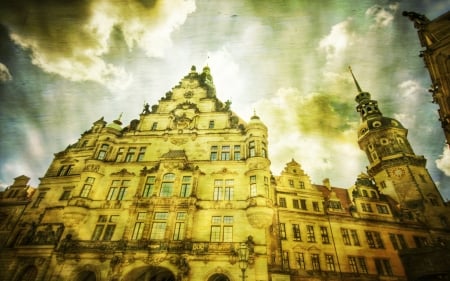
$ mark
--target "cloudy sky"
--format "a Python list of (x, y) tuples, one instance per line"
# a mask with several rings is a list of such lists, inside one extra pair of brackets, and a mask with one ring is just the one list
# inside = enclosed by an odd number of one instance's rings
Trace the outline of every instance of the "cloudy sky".
[(448, 0), (422, 0), (384, 1), (368, 0), (348, 1), (341, 0), (319, 1), (297, 0), (288, 1), (234, 0), (221, 1), (191, 0), (158, 1), (146, 0), (84, 0), (70, 1), (48, 0), (0, 1), (0, 186), (10, 185), (14, 177), (24, 174), (32, 178), (32, 185), (37, 186), (39, 177), (43, 176), (55, 152), (62, 151), (103, 115), (109, 123), (123, 113), (122, 121), (126, 123), (138, 117), (145, 102), (154, 104), (189, 72), (192, 64), (201, 69), (206, 63), (210, 66), (219, 99), (232, 101), (231, 109), (247, 121), (255, 111), (269, 128), (270, 153), (273, 174), (277, 175), (292, 158), (299, 162), (315, 184), (329, 177), (333, 186), (350, 187), (359, 173), (365, 172), (368, 161), (358, 147), (356, 139), (356, 127), (359, 121), (354, 99), (357, 92), (347, 69), (351, 65), (361, 87), (377, 100), (384, 115), (396, 118), (409, 130), (409, 139), (416, 153), (428, 158), (427, 167), (446, 199), (450, 197), (450, 157), (438, 119), (436, 106), (427, 90), (430, 84), (429, 76), (419, 55), (421, 48), (413, 23), (401, 15), (403, 10), (419, 12), (432, 20), (448, 10)]

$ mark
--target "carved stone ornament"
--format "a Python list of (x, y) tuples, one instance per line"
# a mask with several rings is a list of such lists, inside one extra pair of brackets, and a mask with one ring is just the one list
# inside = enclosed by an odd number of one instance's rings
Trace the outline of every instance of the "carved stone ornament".
[(114, 173), (111, 173), (112, 176), (122, 176), (120, 177), (129, 176), (135, 176), (135, 173), (131, 172), (130, 172), (125, 168), (124, 168), (118, 172)]

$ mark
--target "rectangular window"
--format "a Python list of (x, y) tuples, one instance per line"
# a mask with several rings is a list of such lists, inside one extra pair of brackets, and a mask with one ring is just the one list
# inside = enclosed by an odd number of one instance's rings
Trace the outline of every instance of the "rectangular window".
[(365, 212), (373, 212), (372, 209), (371, 204), (369, 203), (361, 203), (362, 210)]
[(300, 200), (294, 199), (293, 200), (293, 208), (298, 209), (300, 208), (299, 201)]
[(286, 232), (285, 223), (281, 223), (279, 224), (280, 230), (280, 239), (284, 239), (285, 241), (286, 237)]
[(376, 204), (376, 206), (378, 213), (383, 214), (389, 214), (389, 211), (387, 206), (385, 205)]
[(222, 196), (223, 180), (219, 179), (218, 179), (214, 181), (214, 187), (213, 196), (213, 200), (219, 201), (217, 200), (222, 200)]
[(235, 161), (241, 160), (241, 146), (239, 145), (235, 145), (234, 148), (234, 160), (237, 160)]
[(330, 243), (328, 233), (327, 227), (325, 227), (321, 226), (320, 229), (322, 239), (322, 243), (324, 244), (328, 244)]
[(306, 200), (305, 199), (301, 199), (300, 202), (300, 208), (303, 210), (307, 210)]
[(221, 151), (221, 160), (231, 160), (230, 157), (230, 146), (226, 145), (228, 146), (222, 146)]
[(357, 230), (352, 229), (351, 231), (350, 229), (352, 240), (353, 238), (353, 245), (358, 246), (360, 246), (359, 238), (357, 232)]
[(289, 186), (293, 188), (294, 186), (294, 181), (291, 179), (289, 179)]
[(302, 181), (300, 181), (299, 184), (299, 188), (301, 189), (305, 189), (305, 183)]
[(165, 235), (166, 227), (167, 226), (168, 212), (155, 212), (150, 237), (150, 239), (160, 240), (164, 239)]
[(292, 225), (293, 233), (294, 240), (299, 241), (301, 241), (301, 235), (300, 228), (299, 224), (294, 224)]
[(294, 253), (297, 264), (300, 269), (306, 269), (304, 254), (305, 253), (300, 252), (296, 252)]
[(136, 148), (129, 148), (129, 149), (126, 156), (125, 161), (126, 162), (131, 162), (133, 159), (135, 154)]
[(234, 180), (232, 179), (228, 179), (226, 180), (225, 181), (224, 200), (229, 200), (227, 201), (233, 200), (234, 194)]
[(307, 225), (307, 242), (315, 243), (316, 242), (315, 238), (314, 229), (313, 225)]
[(314, 271), (320, 271), (321, 267), (320, 269), (320, 261), (319, 254), (311, 254), (311, 259), (312, 267)]
[(66, 176), (70, 175), (73, 167), (73, 165), (62, 165), (57, 174), (57, 176)]
[(344, 245), (351, 245), (351, 242), (349, 233), (348, 229), (342, 228), (341, 227), (341, 232), (343, 240)]
[(98, 153), (97, 158), (99, 160), (103, 160), (107, 157), (106, 156), (109, 146), (108, 144), (102, 144)]
[(137, 159), (138, 162), (142, 162), (144, 160), (146, 149), (146, 147), (141, 147), (139, 151), (139, 153)]
[(389, 276), (393, 276), (392, 267), (391, 269), (390, 261), (387, 259), (374, 258), (375, 266), (376, 270), (378, 274), (378, 275)]
[(144, 222), (136, 222), (133, 231), (131, 240), (138, 240), (142, 238), (142, 235), (144, 227)]
[(250, 176), (250, 197), (254, 197), (257, 196), (257, 191), (256, 176), (254, 175), (252, 176)]
[(216, 146), (211, 146), (210, 160), (213, 161), (219, 160), (218, 159), (218, 147)]
[(177, 214), (174, 231), (173, 240), (180, 241), (178, 240), (183, 240), (185, 235), (185, 223), (184, 221), (186, 217), (186, 213), (184, 212), (178, 212)]
[(116, 156), (116, 162), (121, 162), (123, 161), (122, 157), (123, 159), (124, 148), (122, 147), (123, 148), (119, 148)]
[(99, 217), (92, 236), (91, 240), (101, 240), (108, 241), (112, 239), (116, 225), (117, 220), (119, 216), (117, 215), (110, 215), (108, 220), (108, 216), (104, 215), (100, 215)]
[(397, 239), (395, 234), (390, 233), (389, 236), (390, 240), (392, 245), (395, 250), (399, 250), (400, 248), (398, 244)]
[(370, 248), (375, 248), (379, 249), (384, 248), (384, 245), (379, 232), (371, 231), (365, 231), (366, 237)]
[(366, 258), (362, 257), (349, 256), (348, 259), (349, 263), (350, 271), (356, 273), (362, 273), (367, 274), (368, 272), (366, 264), (365, 259)]
[(329, 204), (329, 208), (337, 210), (341, 210), (342, 209), (341, 202), (339, 201), (331, 200), (327, 203)]
[(60, 200), (67, 200), (69, 199), (71, 194), (71, 190), (64, 190), (59, 199)]
[(356, 273), (358, 273), (358, 269), (356, 257), (349, 256), (348, 258), (350, 271)]
[[(224, 216), (223, 218), (220, 216), (213, 216), (211, 222), (211, 233), (210, 238), (211, 242), (232, 242), (233, 240), (233, 228), (234, 218), (231, 216)], [(223, 236), (222, 238), (222, 234), (223, 232)]]
[(285, 208), (286, 208), (286, 199), (284, 197), (280, 197), (279, 200), (279, 206)]
[(413, 239), (415, 243), (417, 248), (422, 248), (428, 246), (429, 243), (428, 242), (427, 238), (422, 236), (413, 236)]
[(43, 199), (44, 199), (46, 192), (39, 192), (39, 194), (34, 203), (32, 207), (34, 208), (38, 208)]
[(124, 197), (130, 181), (128, 180), (118, 181), (120, 180), (113, 180), (109, 192), (108, 192), (106, 200), (123, 200)]
[(155, 177), (154, 176), (151, 176), (147, 177), (144, 187), (142, 197), (145, 198), (150, 198), (153, 194), (155, 181)]
[(250, 141), (249, 144), (249, 157), (255, 157), (256, 155), (256, 150), (255, 143), (254, 141)]
[(191, 193), (191, 176), (183, 176), (182, 178), (182, 182), (180, 190), (180, 197), (189, 197)]
[(333, 255), (325, 254), (325, 259), (327, 270), (330, 271), (334, 272), (336, 271), (335, 268), (334, 257)]
[(94, 182), (96, 180), (92, 177), (87, 177), (84, 184), (80, 194), (80, 197), (84, 197), (84, 198), (88, 197), (91, 190)]
[(156, 131), (157, 129), (158, 122), (153, 122), (151, 129), (151, 131)]
[(264, 186), (265, 194), (268, 198), (269, 196), (269, 182), (268, 177), (264, 177)]
[(313, 205), (313, 210), (317, 212), (321, 212), (320, 211), (319, 203), (318, 202), (314, 202), (312, 203)]

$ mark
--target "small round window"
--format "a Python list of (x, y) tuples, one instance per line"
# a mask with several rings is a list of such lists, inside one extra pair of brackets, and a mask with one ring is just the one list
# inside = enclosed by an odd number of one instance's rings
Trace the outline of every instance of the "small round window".
[(372, 125), (374, 125), (372, 126), (376, 128), (381, 126), (383, 124), (379, 121), (375, 121), (375, 123), (374, 121)]

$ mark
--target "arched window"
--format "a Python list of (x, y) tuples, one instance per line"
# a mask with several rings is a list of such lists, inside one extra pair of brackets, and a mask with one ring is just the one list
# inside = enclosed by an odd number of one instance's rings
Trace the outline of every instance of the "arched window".
[(17, 280), (18, 281), (32, 281), (36, 280), (37, 274), (37, 268), (34, 266), (29, 266), (25, 268), (22, 273)]
[(230, 281), (229, 277), (223, 274), (217, 273), (213, 275), (209, 278), (208, 277), (208, 281)]
[(160, 193), (160, 197), (168, 197), (172, 196), (173, 191), (173, 187), (175, 179), (175, 174), (171, 173), (168, 173), (164, 175), (163, 178), (161, 185)]

